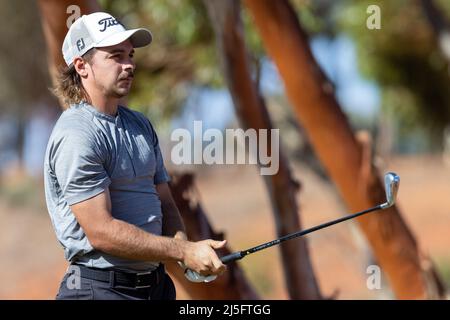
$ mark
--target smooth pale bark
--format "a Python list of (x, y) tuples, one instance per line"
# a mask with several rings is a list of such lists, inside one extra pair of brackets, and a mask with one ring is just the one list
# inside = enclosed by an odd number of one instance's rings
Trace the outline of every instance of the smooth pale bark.
[[(263, 99), (260, 95), (251, 76), (250, 65), (244, 41), (239, 1), (233, 0), (204, 0), (216, 35), (218, 52), (221, 60), (225, 78), (232, 96), (235, 108), (241, 124), (244, 129), (267, 129), (269, 133), (273, 126)], [(300, 230), (301, 226), (299, 216), (299, 210), (296, 200), (298, 185), (293, 179), (290, 171), (288, 162), (280, 147), (280, 153), (279, 170), (276, 174), (264, 177), (271, 203), (276, 227), (276, 232), (279, 237)], [(306, 238), (299, 238), (284, 243), (280, 245), (285, 284), (291, 299), (320, 299), (321, 295), (309, 256)]]
[[(332, 88), (311, 53), (306, 36), (299, 23), (295, 12), (287, 0), (243, 0), (252, 16), (268, 53), (276, 64), (283, 80), (287, 94), (298, 120), (302, 124), (317, 155), (351, 211), (356, 212), (376, 205), (385, 201), (384, 188), (377, 171), (371, 163), (364, 162), (362, 149), (355, 138), (346, 118), (335, 99)], [(386, 210), (361, 217), (357, 220), (368, 241), (379, 264), (385, 273), (396, 296), (401, 299), (435, 298), (441, 296), (440, 285), (433, 267), (421, 253), (414, 237), (401, 216), (398, 207), (394, 206)]]

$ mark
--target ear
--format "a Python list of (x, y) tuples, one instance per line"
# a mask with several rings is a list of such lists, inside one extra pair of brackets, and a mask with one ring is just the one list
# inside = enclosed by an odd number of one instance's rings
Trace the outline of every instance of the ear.
[(86, 78), (88, 76), (88, 72), (87, 68), (88, 64), (80, 57), (76, 57), (74, 60), (73, 64), (76, 71), (82, 78)]

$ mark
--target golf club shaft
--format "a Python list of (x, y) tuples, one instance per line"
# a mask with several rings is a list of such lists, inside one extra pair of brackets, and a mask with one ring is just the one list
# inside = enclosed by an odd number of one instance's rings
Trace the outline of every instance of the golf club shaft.
[(341, 218), (321, 224), (317, 226), (301, 231), (289, 234), (282, 237), (246, 250), (240, 251), (235, 252), (220, 258), (223, 263), (225, 264), (241, 259), (247, 255), (273, 246), (285, 241), (305, 235), (341, 222), (355, 218), (364, 214), (378, 210), (383, 209), (383, 205), (379, 205), (354, 214), (345, 216)]

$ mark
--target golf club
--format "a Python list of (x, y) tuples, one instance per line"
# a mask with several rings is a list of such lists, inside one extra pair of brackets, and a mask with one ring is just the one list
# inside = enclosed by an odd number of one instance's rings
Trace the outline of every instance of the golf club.
[[(394, 205), (397, 193), (399, 187), (400, 179), (398, 175), (392, 172), (385, 173), (384, 181), (386, 197), (386, 202), (376, 206), (354, 214), (348, 215), (338, 219), (324, 223), (314, 227), (301, 231), (289, 234), (282, 237), (246, 250), (235, 252), (220, 258), (223, 263), (226, 264), (234, 261), (239, 260), (248, 255), (268, 248), (281, 243), (316, 231), (357, 217), (374, 211), (386, 209)], [(209, 282), (215, 279), (217, 276), (213, 275), (209, 276), (203, 276), (187, 268), (184, 275), (191, 281), (196, 282)]]

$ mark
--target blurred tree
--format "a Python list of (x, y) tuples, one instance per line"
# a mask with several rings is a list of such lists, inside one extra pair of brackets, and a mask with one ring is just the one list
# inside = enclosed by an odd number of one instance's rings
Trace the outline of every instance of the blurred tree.
[[(192, 89), (208, 87), (221, 88), (225, 86), (221, 70), (217, 67), (219, 63), (215, 52), (214, 33), (208, 20), (205, 8), (201, 1), (195, 0), (174, 1), (160, 0), (147, 1), (131, 0), (124, 3), (112, 0), (99, 0), (103, 8), (119, 17), (129, 27), (145, 26), (152, 30), (155, 40), (148, 50), (137, 51), (136, 60), (139, 66), (136, 72), (136, 79), (129, 100), (129, 104), (150, 116), (158, 119), (158, 127), (162, 129), (172, 116), (178, 114)], [(295, 141), (286, 144), (288, 154), (293, 154), (295, 160), (305, 163), (323, 178), (326, 176), (313, 155), (312, 150), (301, 128), (293, 121), (292, 113), (279, 110), (281, 106), (287, 111), (286, 105), (281, 105), (266, 95), (269, 110), (274, 108), (278, 115), (284, 115), (275, 119), (274, 126), (282, 128), (286, 136), (293, 135), (298, 137)], [(327, 13), (333, 10), (332, 0), (311, 1), (297, 0), (296, 7), (308, 30), (314, 34), (320, 32), (332, 33), (332, 21), (325, 22), (323, 17), (334, 16)], [(259, 88), (262, 62), (267, 58), (260, 39), (247, 12), (243, 10), (243, 30), (251, 64), (251, 75)], [(283, 135), (281, 139), (287, 141)]]
[[(243, 29), (241, 18), (241, 7), (238, 0), (204, 0), (205, 5), (208, 9), (210, 19), (215, 31), (217, 40), (217, 50), (221, 59), (224, 76), (233, 99), (235, 109), (241, 125), (244, 130), (251, 129), (259, 130), (264, 129), (271, 133), (273, 125), (264, 100), (261, 96), (251, 76), (251, 66), (249, 62), (247, 50), (244, 40)], [(272, 210), (278, 237), (301, 230), (298, 205), (296, 199), (296, 194), (298, 190), (298, 184), (293, 178), (288, 161), (282, 147), (279, 148), (279, 169), (274, 175), (265, 175), (264, 179), (272, 206)], [(311, 262), (306, 238), (300, 238), (280, 244), (285, 283), (291, 299), (320, 299), (321, 295)], [(268, 145), (271, 146), (272, 135), (268, 135)], [(267, 153), (271, 154), (277, 150), (269, 149)]]
[[(215, 52), (214, 33), (208, 20), (206, 10), (201, 1), (193, 0), (176, 1), (172, 0), (155, 0), (149, 1), (131, 0), (124, 3), (112, 0), (99, 0), (104, 10), (119, 16), (125, 24), (132, 27), (145, 26), (152, 30), (155, 40), (147, 51), (143, 52), (137, 51), (136, 60), (139, 66), (136, 72), (136, 80), (133, 86), (129, 101), (130, 105), (163, 121), (178, 113), (193, 88), (203, 87), (224, 88), (225, 84)], [(297, 0), (296, 5), (300, 16), (304, 18), (307, 29), (312, 33), (316, 33), (325, 29), (331, 31), (332, 22), (323, 23), (323, 16), (330, 16), (322, 13), (330, 11), (332, 0), (311, 1)], [(260, 39), (247, 12), (243, 10), (243, 30), (251, 64), (251, 74), (259, 88), (262, 61), (267, 58)], [(297, 160), (310, 159), (311, 152), (308, 142), (301, 143), (302, 139), (298, 139), (299, 143), (293, 147), (304, 151), (297, 152)], [(275, 123), (275, 127), (283, 127), (286, 122), (292, 123), (292, 113), (286, 113), (284, 118)], [(323, 171), (316, 167), (312, 160), (308, 163), (321, 175)], [(285, 131), (300, 131), (298, 126), (284, 128)]]
[[(422, 5), (423, 11), (434, 33), (435, 40), (436, 40), (442, 53), (450, 64), (450, 23), (445, 13), (438, 5), (436, 1), (430, 0), (420, 0), (420, 4)], [(449, 76), (450, 74), (450, 68), (449, 71)]]
[(193, 88), (206, 86), (217, 87), (223, 86), (223, 82), (217, 67), (217, 60), (214, 50), (214, 35), (208, 20), (206, 11), (201, 1), (195, 0), (176, 1), (172, 0), (155, 0), (151, 1), (135, 0), (126, 1), (100, 0), (99, 2), (105, 10), (117, 16), (123, 23), (129, 27), (145, 26), (153, 32), (154, 41), (148, 50), (137, 51), (136, 60), (139, 67), (136, 71), (136, 80), (129, 98), (130, 104), (161, 119), (167, 119), (179, 111), (181, 106)]
[[(351, 35), (357, 45), (360, 69), (364, 75), (378, 83), (381, 89), (383, 111), (398, 122), (398, 130), (399, 140), (405, 138), (413, 132), (423, 128), (427, 132), (429, 150), (441, 149), (442, 131), (450, 121), (450, 78), (448, 72), (448, 63), (434, 38), (433, 33), (419, 2), (402, 0), (394, 1), (380, 0), (376, 1), (368, 0), (345, 0), (340, 3), (340, 9), (336, 10), (339, 29)], [(377, 4), (381, 10), (381, 30), (369, 30), (366, 26), (366, 19), (370, 16), (366, 12), (368, 5)], [(449, 13), (448, 1), (441, 1), (442, 6), (444, 15)]]
[[(68, 29), (68, 23), (72, 23), (79, 15), (85, 12), (97, 11), (101, 8), (96, 1), (89, 1), (77, 2), (65, 0), (45, 0), (41, 1), (37, 1), (42, 17), (41, 21), (47, 47), (47, 61), (53, 83), (60, 67), (66, 66), (65, 64), (61, 50), (62, 50), (62, 42)], [(58, 1), (58, 6), (55, 5), (55, 1)], [(55, 12), (55, 8), (59, 8), (57, 12)]]
[[(369, 139), (363, 136), (364, 142), (355, 138), (346, 118), (335, 98), (333, 91), (326, 77), (316, 62), (309, 48), (306, 36), (297, 19), (296, 14), (288, 0), (244, 0), (245, 5), (250, 11), (268, 52), (275, 61), (286, 86), (286, 92), (294, 108), (298, 121), (302, 123), (320, 160), (335, 183), (351, 211), (356, 212), (385, 202), (385, 193), (376, 168), (372, 164), (368, 148)], [(433, 267), (421, 251), (411, 231), (406, 224), (396, 206), (392, 206), (388, 209), (373, 215), (362, 216), (356, 219), (368, 240), (379, 263), (388, 276), (393, 290), (398, 298), (439, 298), (444, 296), (440, 280)]]
[(51, 94), (49, 90), (50, 83), (45, 58), (45, 48), (37, 9), (35, 1), (0, 1), (0, 19), (3, 23), (0, 29), (0, 72), (2, 76), (0, 80), (0, 115), (7, 113), (12, 114), (16, 120), (17, 126), (17, 135), (16, 150), (21, 166), (23, 159), (24, 135), (25, 127), (30, 111), (39, 104), (48, 104), (51, 100)]
[[(182, 270), (176, 262), (168, 262), (166, 266), (171, 275), (175, 277), (185, 290), (193, 299), (224, 300), (258, 300), (260, 298), (246, 277), (244, 272), (236, 262), (231, 263), (227, 265), (227, 271), (213, 282), (207, 283), (194, 283), (186, 280), (183, 269)], [(175, 201), (184, 221), (188, 238), (192, 241), (199, 241), (205, 239), (223, 240), (225, 238), (223, 233), (214, 230), (200, 201), (200, 195), (195, 184), (195, 176), (191, 173), (184, 173), (182, 174), (171, 174), (171, 180), (169, 184)], [(218, 253), (221, 257), (232, 253), (227, 246), (220, 249)]]

